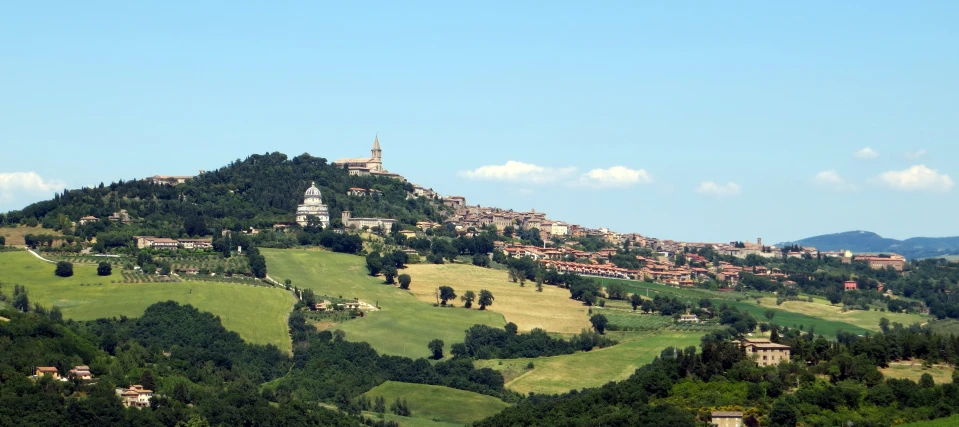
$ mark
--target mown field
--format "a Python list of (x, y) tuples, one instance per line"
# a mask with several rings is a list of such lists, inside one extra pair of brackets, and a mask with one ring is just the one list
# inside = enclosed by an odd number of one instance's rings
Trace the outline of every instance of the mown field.
[[(471, 290), (478, 295), (481, 289), (489, 290), (495, 297), (494, 304), (486, 309), (502, 314), (507, 321), (515, 323), (522, 332), (537, 328), (559, 333), (578, 333), (585, 328), (590, 328), (588, 308), (578, 301), (572, 300), (568, 290), (554, 286), (543, 285), (543, 292), (537, 292), (535, 282), (527, 281), (524, 287), (510, 281), (506, 271), (461, 264), (417, 264), (409, 266), (404, 272), (410, 275), (412, 280), (411, 291), (419, 300), (430, 303), (436, 303), (435, 291), (439, 286), (451, 286), (456, 292), (457, 296), (461, 296), (466, 290)], [(450, 303), (462, 308), (462, 301), (458, 299)], [(478, 309), (474, 302), (473, 310)]]
[(4, 236), (6, 240), (6, 245), (11, 246), (21, 246), (25, 245), (24, 236), (28, 234), (32, 234), (36, 235), (45, 234), (49, 235), (60, 236), (61, 232), (50, 229), (45, 229), (39, 226), (31, 227), (22, 225), (15, 227), (0, 227), (0, 236)]
[[(380, 352), (411, 357), (426, 357), (430, 354), (427, 344), (437, 337), (445, 342), (447, 350), (454, 343), (463, 342), (466, 329), (476, 324), (484, 324), (502, 328), (506, 322), (501, 314), (496, 312), (437, 307), (417, 299), (411, 292), (402, 290), (395, 286), (382, 284), (384, 279), (371, 277), (367, 274), (364, 257), (316, 250), (296, 250), (262, 249), (261, 253), (266, 257), (269, 277), (282, 282), (286, 279), (292, 280), (294, 286), (313, 289), (317, 294), (351, 299), (355, 298), (380, 307), (379, 311), (369, 313), (364, 317), (338, 324), (332, 328), (345, 331), (347, 340), (367, 342)], [(418, 286), (415, 277), (411, 287)]]
[[(630, 332), (626, 333), (609, 332), (608, 335), (618, 340), (620, 344), (611, 347), (568, 355), (540, 358), (479, 360), (473, 364), (478, 367), (488, 367), (503, 373), (509, 389), (522, 393), (553, 394), (564, 393), (571, 390), (601, 386), (607, 382), (624, 380), (634, 373), (637, 368), (650, 362), (668, 347), (682, 348), (699, 345), (701, 332), (660, 331), (649, 333)], [(527, 369), (532, 361), (533, 369)]]
[(761, 299), (763, 306), (774, 307), (783, 310), (807, 315), (833, 321), (843, 322), (874, 331), (881, 331), (878, 325), (881, 318), (885, 317), (891, 322), (897, 322), (907, 326), (916, 323), (924, 323), (932, 319), (931, 317), (917, 314), (886, 312), (872, 310), (868, 311), (862, 310), (850, 310), (843, 313), (841, 305), (833, 306), (823, 299), (814, 298), (813, 302), (795, 301), (787, 301), (780, 305), (776, 305), (776, 299), (771, 297)]
[[(772, 309), (776, 316), (769, 322), (792, 328), (802, 326), (805, 331), (814, 325), (816, 334), (832, 337), (840, 330), (860, 334), (866, 333), (874, 329), (861, 326), (873, 321), (873, 314), (869, 312), (863, 312), (852, 319), (860, 324), (855, 324), (839, 319), (830, 310), (822, 310), (813, 315), (787, 310), (775, 305), (775, 300), (757, 305), (755, 299), (744, 299), (742, 293), (729, 293), (687, 288), (677, 288), (661, 284), (611, 279), (600, 279), (604, 286), (614, 282), (621, 283), (625, 285), (629, 293), (637, 293), (644, 297), (648, 296), (652, 298), (658, 295), (675, 297), (689, 304), (697, 304), (701, 298), (709, 298), (713, 300), (713, 304), (717, 306), (724, 303), (749, 312), (761, 322), (767, 321), (764, 316), (765, 311)], [(875, 330), (878, 330), (878, 319), (883, 316), (875, 316)], [(737, 301), (736, 297), (740, 297), (741, 301)]]
[(931, 375), (936, 384), (952, 383), (952, 375), (955, 368), (949, 365), (943, 364), (937, 364), (927, 368), (922, 367), (922, 360), (891, 362), (889, 367), (880, 369), (884, 376), (888, 378), (909, 379), (913, 381), (918, 382), (921, 376), (926, 373)]
[(407, 383), (388, 381), (363, 394), (373, 400), (377, 397), (383, 397), (386, 401), (387, 411), (389, 411), (389, 405), (398, 398), (407, 399), (412, 417), (397, 417), (392, 419), (404, 426), (411, 425), (436, 425), (441, 422), (450, 425), (465, 425), (483, 419), (500, 412), (509, 405), (504, 402), (491, 396), (440, 386)]
[(5, 294), (12, 295), (14, 284), (25, 285), (31, 303), (39, 303), (47, 308), (60, 307), (65, 317), (77, 320), (88, 320), (105, 317), (138, 316), (152, 303), (170, 300), (192, 305), (202, 311), (208, 311), (220, 317), (224, 327), (238, 333), (246, 341), (258, 344), (272, 344), (290, 352), (291, 346), (286, 319), (295, 300), (289, 292), (274, 288), (211, 282), (180, 282), (133, 284), (109, 283), (123, 279), (117, 269), (112, 276), (97, 277), (95, 265), (74, 265), (74, 277), (61, 278), (54, 275), (55, 266), (40, 260), (25, 251), (0, 252), (0, 283)]

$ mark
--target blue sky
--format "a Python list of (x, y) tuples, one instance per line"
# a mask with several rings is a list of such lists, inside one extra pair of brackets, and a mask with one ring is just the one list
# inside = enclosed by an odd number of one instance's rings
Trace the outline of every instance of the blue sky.
[(705, 241), (753, 240), (778, 241), (863, 228), (891, 237), (959, 235), (955, 179), (959, 178), (959, 2), (806, 2), (799, 4), (700, 2), (521, 2), (298, 3), (170, 2), (21, 3), (5, 5), (0, 21), (0, 211), (20, 208), (59, 189), (161, 174), (190, 174), (259, 152), (278, 151), (293, 155), (305, 152), (331, 159), (365, 155), (378, 131), (387, 168), (442, 193), (464, 195), (469, 203), (543, 211), (560, 220), (665, 238)]

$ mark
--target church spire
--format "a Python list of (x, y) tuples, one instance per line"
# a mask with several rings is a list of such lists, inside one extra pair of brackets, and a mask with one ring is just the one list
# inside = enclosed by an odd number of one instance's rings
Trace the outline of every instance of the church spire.
[(374, 141), (373, 146), (371, 151), (372, 155), (372, 161), (382, 163), (382, 151), (378, 139), (378, 135), (376, 135)]

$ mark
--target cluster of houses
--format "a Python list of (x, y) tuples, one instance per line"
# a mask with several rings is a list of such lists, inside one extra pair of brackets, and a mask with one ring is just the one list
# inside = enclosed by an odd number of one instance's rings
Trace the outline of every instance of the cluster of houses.
[[(129, 213), (125, 209), (121, 209), (119, 212), (115, 212), (105, 218), (112, 222), (118, 222), (123, 224), (127, 224), (132, 223)], [(98, 221), (101, 219), (94, 216), (84, 216), (78, 220), (79, 225), (85, 225), (89, 223), (93, 223)]]
[(39, 366), (35, 367), (33, 378), (37, 379), (47, 376), (54, 379), (62, 381), (67, 381), (70, 379), (76, 379), (86, 381), (92, 380), (93, 376), (88, 365), (77, 365), (68, 372), (66, 376), (61, 376), (58, 370), (58, 368), (50, 366)]
[(152, 236), (134, 236), (133, 239), (138, 249), (142, 249), (146, 248), (151, 249), (186, 249), (195, 250), (212, 248), (212, 239), (178, 239), (164, 238)]

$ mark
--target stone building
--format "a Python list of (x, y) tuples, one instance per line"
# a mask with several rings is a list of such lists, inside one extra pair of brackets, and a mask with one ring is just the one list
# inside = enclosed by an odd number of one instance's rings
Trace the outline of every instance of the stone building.
[(375, 218), (353, 218), (350, 211), (342, 211), (341, 216), (344, 228), (350, 228), (361, 229), (365, 227), (371, 229), (375, 227), (379, 227), (388, 233), (391, 229), (393, 224), (397, 222), (395, 219)]
[(790, 347), (785, 345), (773, 343), (767, 339), (744, 339), (741, 343), (746, 352), (747, 356), (756, 361), (759, 366), (772, 366), (777, 365), (782, 362), (790, 360)]
[(305, 227), (308, 223), (308, 217), (313, 216), (317, 217), (324, 229), (328, 227), (330, 222), (328, 207), (322, 203), (321, 193), (313, 181), (309, 190), (306, 190), (303, 203), (298, 206), (296, 213), (296, 222), (301, 226)]
[(743, 412), (739, 411), (711, 411), (711, 421), (710, 425), (713, 427), (742, 427)]
[(335, 166), (346, 167), (350, 175), (361, 176), (375, 176), (386, 177), (405, 181), (405, 178), (397, 174), (389, 172), (383, 167), (382, 154), (382, 149), (376, 135), (371, 151), (371, 157), (349, 158), (339, 159), (332, 163)]

